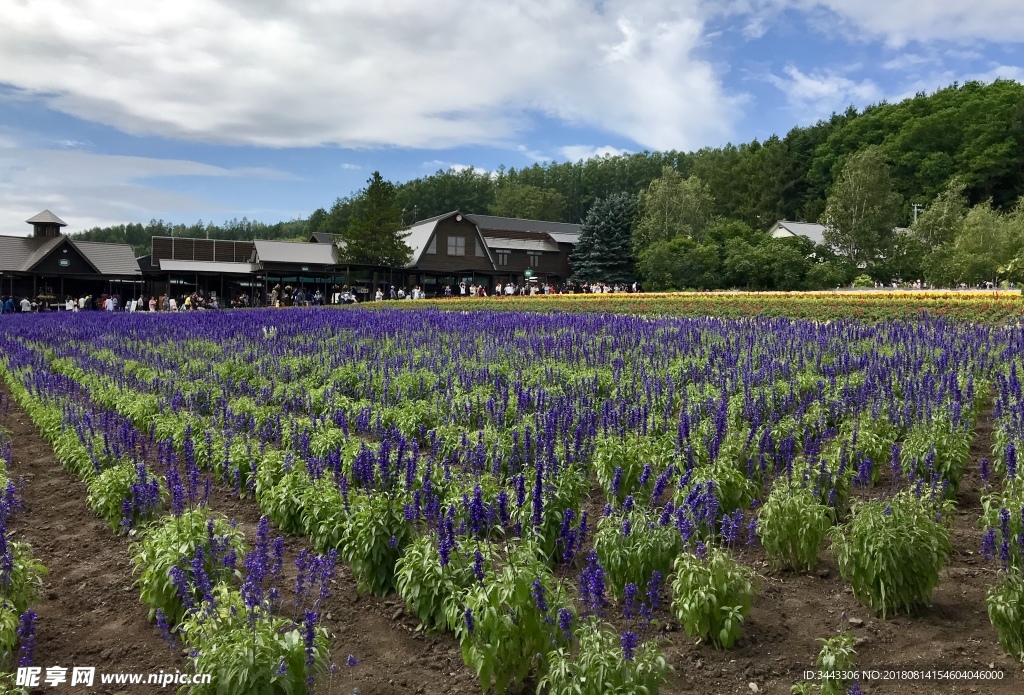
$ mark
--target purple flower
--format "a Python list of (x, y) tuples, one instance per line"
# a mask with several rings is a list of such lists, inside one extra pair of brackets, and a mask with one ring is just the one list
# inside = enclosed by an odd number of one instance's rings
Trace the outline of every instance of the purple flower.
[(635, 656), (634, 652), (639, 645), (639, 639), (638, 635), (631, 631), (625, 631), (620, 638), (620, 645), (623, 651), (623, 658), (628, 661), (633, 661)]
[(473, 568), (474, 574), (478, 581), (483, 582), (485, 578), (484, 561), (484, 557), (478, 548), (475, 552), (475, 556)]
[(351, 654), (349, 654), (346, 660), (346, 666), (350, 668), (355, 667), (359, 663), (357, 659)]
[(598, 558), (596, 551), (591, 549), (587, 556), (587, 565), (581, 574), (579, 585), (579, 593), (582, 601), (592, 612), (596, 613), (607, 604), (605, 597), (605, 571)]
[(663, 575), (659, 572), (655, 570), (647, 584), (647, 591), (646, 595), (647, 601), (652, 609), (657, 609), (660, 604), (660, 590), (663, 579)]
[(623, 470), (621, 467), (617, 467), (614, 472), (611, 487), (612, 497), (618, 497), (623, 477)]
[(156, 620), (157, 626), (161, 633), (162, 638), (166, 641), (171, 649), (176, 648), (176, 643), (170, 629), (166, 616), (162, 610), (159, 607), (156, 611)]
[(302, 633), (306, 656), (306, 665), (311, 666), (314, 662), (314, 646), (316, 634), (316, 625), (318, 621), (318, 616), (315, 611), (307, 610), (304, 614), (304, 618), (302, 626)]
[(532, 584), (532, 588), (531, 592), (537, 609), (542, 613), (546, 613), (548, 609), (545, 594), (545, 589), (539, 576)]
[(564, 638), (568, 641), (572, 641), (572, 628), (573, 616), (571, 611), (567, 608), (561, 608), (558, 612), (558, 628), (562, 631)]
[(990, 561), (994, 559), (996, 551), (996, 529), (989, 527), (982, 536), (982, 541), (981, 552), (985, 558)]
[(632, 619), (634, 616), (636, 608), (636, 600), (638, 593), (638, 589), (635, 583), (627, 583), (624, 589), (624, 599), (623, 616), (628, 620)]
[(20, 615), (17, 633), (19, 640), (19, 658), (18, 665), (24, 667), (32, 665), (35, 646), (35, 635), (37, 614), (33, 610), (29, 609)]
[(467, 629), (470, 635), (474, 635), (475, 625), (474, 620), (471, 608), (467, 607), (464, 614), (464, 618)]

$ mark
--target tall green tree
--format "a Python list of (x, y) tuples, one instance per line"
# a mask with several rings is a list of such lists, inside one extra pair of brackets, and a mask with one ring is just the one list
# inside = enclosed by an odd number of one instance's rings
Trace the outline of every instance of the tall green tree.
[(705, 232), (715, 219), (714, 210), (714, 200), (707, 186), (699, 179), (693, 176), (685, 179), (674, 169), (666, 166), (662, 171), (661, 177), (653, 181), (639, 197), (637, 219), (633, 229), (633, 250), (638, 253), (655, 243), (668, 241), (681, 236), (699, 243)]
[(351, 263), (395, 267), (401, 267), (408, 263), (411, 257), (411, 249), (405, 244), (402, 229), (401, 209), (398, 203), (394, 184), (384, 179), (376, 170), (368, 180), (366, 189), (362, 192), (359, 214), (351, 220), (340, 236), (345, 243), (344, 256), (346, 261)]
[(894, 191), (889, 167), (880, 148), (872, 146), (850, 156), (830, 194), (821, 220), (825, 227), (824, 240), (854, 262), (870, 267), (885, 254), (891, 242), (893, 231), (901, 212), (901, 197)]
[(918, 217), (911, 228), (912, 232), (926, 249), (931, 249), (952, 241), (962, 226), (968, 211), (967, 199), (965, 194), (966, 184), (960, 177), (953, 177), (944, 188)]
[(526, 184), (518, 184), (507, 181), (497, 187), (494, 204), (490, 206), (491, 214), (504, 217), (561, 222), (565, 220), (566, 206), (565, 198), (558, 191)]
[(635, 197), (625, 193), (615, 193), (594, 203), (581, 227), (579, 240), (572, 255), (573, 280), (583, 282), (601, 281), (612, 283), (629, 283), (635, 279), (631, 249), (631, 229), (636, 211)]

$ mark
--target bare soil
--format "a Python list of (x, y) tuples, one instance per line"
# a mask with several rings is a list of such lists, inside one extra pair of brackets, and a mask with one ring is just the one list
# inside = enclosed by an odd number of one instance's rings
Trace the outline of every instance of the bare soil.
[[(758, 571), (761, 589), (736, 648), (722, 652), (688, 637), (665, 611), (659, 614), (666, 658), (674, 670), (662, 692), (667, 694), (744, 693), (784, 693), (813, 666), (822, 639), (848, 628), (857, 638), (857, 668), (904, 671), (1001, 669), (1002, 681), (860, 680), (865, 694), (1024, 693), (1023, 667), (1000, 650), (983, 599), (997, 572), (978, 555), (981, 482), (977, 462), (991, 450), (991, 425), (986, 416), (980, 423), (968, 472), (961, 483), (953, 527), (953, 551), (929, 606), (914, 615), (879, 619), (855, 600), (827, 549), (813, 573), (771, 572), (759, 549), (740, 549), (737, 556)], [(86, 485), (64, 471), (23, 411), (12, 402), (6, 413), (0, 412), (0, 425), (11, 431), (14, 453), (12, 477), (25, 476), (25, 513), (12, 521), (19, 538), (27, 540), (50, 570), (39, 606), (37, 665), (89, 665), (104, 671), (154, 672), (188, 668), (181, 652), (171, 650), (151, 623), (133, 585), (127, 539), (117, 536), (85, 506)], [(317, 693), (374, 695), (450, 693), (471, 695), (480, 691), (472, 672), (462, 663), (460, 650), (452, 635), (423, 633), (394, 594), (381, 598), (358, 594), (352, 574), (342, 565), (322, 614), (331, 636), (334, 673), (317, 686)], [(211, 507), (238, 521), (250, 539), (260, 514), (253, 500), (240, 500), (218, 485), (210, 500)], [(305, 545), (304, 538), (286, 537), (286, 572), (281, 589), (285, 613), (293, 597), (294, 557)], [(169, 692), (143, 685), (104, 690), (97, 685), (91, 692)], [(858, 491), (859, 496), (885, 493), (885, 481), (880, 489)], [(349, 653), (359, 661), (353, 668), (345, 665)], [(37, 692), (61, 692), (63, 688), (44, 688)]]

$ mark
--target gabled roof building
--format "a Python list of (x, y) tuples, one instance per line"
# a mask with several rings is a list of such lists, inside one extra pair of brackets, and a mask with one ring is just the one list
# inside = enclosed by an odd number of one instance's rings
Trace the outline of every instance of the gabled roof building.
[(0, 236), (0, 295), (13, 295), (27, 297), (51, 304), (62, 302), (65, 296), (100, 295), (104, 293), (135, 293), (141, 282), (141, 270), (130, 245), (83, 241), (63, 235), (61, 229), (68, 225), (47, 209), (25, 221), (33, 227), (32, 236)]
[(774, 238), (783, 238), (801, 236), (807, 237), (816, 244), (824, 244), (824, 232), (825, 228), (822, 224), (779, 220), (768, 231), (769, 235)]

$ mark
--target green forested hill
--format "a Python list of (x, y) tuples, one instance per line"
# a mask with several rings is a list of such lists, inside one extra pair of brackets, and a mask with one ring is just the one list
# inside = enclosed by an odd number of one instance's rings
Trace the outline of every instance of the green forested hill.
[[(685, 177), (696, 176), (708, 186), (718, 218), (740, 220), (755, 229), (766, 230), (776, 219), (817, 220), (825, 210), (826, 196), (850, 155), (877, 144), (890, 165), (894, 185), (903, 202), (901, 225), (910, 223), (913, 203), (929, 204), (953, 176), (961, 177), (970, 206), (991, 199), (997, 209), (1007, 211), (1024, 192), (1024, 85), (1002, 80), (989, 84), (972, 82), (917, 96), (895, 104), (881, 103), (859, 112), (853, 108), (811, 126), (794, 128), (783, 137), (690, 152), (647, 152), (568, 163), (536, 164), (524, 169), (503, 169), (493, 175), (473, 170), (443, 171), (396, 186), (396, 201), (405, 223), (453, 210), (582, 222), (594, 201), (615, 192), (640, 193), (669, 166)], [(313, 213), (309, 219), (266, 225), (245, 220), (216, 225), (175, 226), (175, 235), (220, 238), (300, 238), (317, 231), (341, 234), (360, 213), (361, 191)], [(83, 239), (129, 242), (142, 253), (153, 234), (170, 234), (173, 227), (158, 220), (147, 224), (94, 229), (80, 234)]]
[[(825, 208), (826, 194), (848, 156), (870, 145), (879, 145), (890, 162), (898, 191), (906, 202), (906, 217), (909, 222), (912, 202), (929, 203), (955, 174), (964, 177), (970, 205), (991, 198), (998, 209), (1008, 209), (1024, 192), (1024, 86), (1012, 81), (997, 81), (989, 85), (973, 82), (944, 89), (930, 95), (921, 94), (896, 104), (881, 103), (858, 112), (852, 108), (809, 127), (796, 127), (783, 137), (686, 153), (676, 152), (649, 152), (570, 163), (536, 164), (530, 168), (504, 170), (495, 179), (474, 171), (442, 172), (399, 185), (400, 205), (420, 219), (456, 209), (481, 212), (500, 201), (502, 187), (527, 186), (556, 191), (566, 201), (561, 221), (581, 222), (595, 199), (617, 191), (640, 192), (669, 165), (686, 177), (694, 174), (709, 186), (719, 216), (746, 222), (756, 228), (765, 228), (778, 219), (817, 220)], [(354, 199), (340, 199), (332, 212), (338, 221), (344, 221)]]

